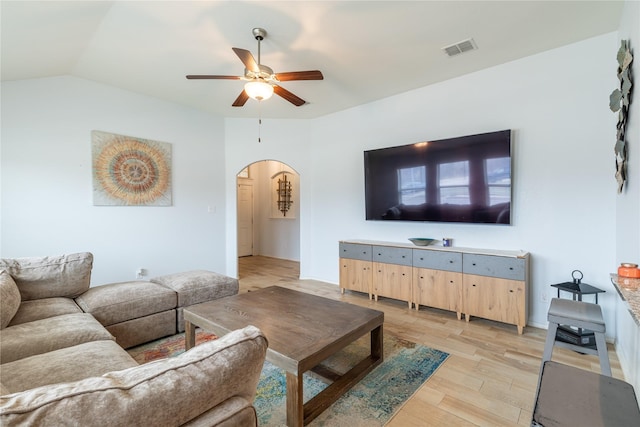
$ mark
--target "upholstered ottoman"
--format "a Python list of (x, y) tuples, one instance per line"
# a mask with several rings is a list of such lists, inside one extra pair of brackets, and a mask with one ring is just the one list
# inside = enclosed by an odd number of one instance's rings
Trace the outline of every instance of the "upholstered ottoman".
[(237, 279), (209, 271), (200, 270), (186, 272), (161, 276), (150, 279), (151, 282), (159, 284), (171, 289), (177, 293), (177, 332), (184, 332), (184, 325), (183, 308), (196, 304), (213, 300), (237, 294), (239, 290), (239, 284)]
[(176, 318), (175, 309), (177, 301), (176, 293), (164, 286), (154, 283), (143, 281), (116, 283), (93, 287), (75, 299), (77, 304), (86, 312), (92, 315), (116, 338), (116, 342), (123, 348), (127, 348), (176, 333)]

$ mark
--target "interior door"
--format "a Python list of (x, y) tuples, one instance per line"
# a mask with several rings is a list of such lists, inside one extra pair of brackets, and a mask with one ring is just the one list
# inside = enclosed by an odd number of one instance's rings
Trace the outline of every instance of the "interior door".
[(239, 182), (237, 186), (237, 202), (238, 254), (239, 257), (253, 255), (253, 184), (250, 182)]

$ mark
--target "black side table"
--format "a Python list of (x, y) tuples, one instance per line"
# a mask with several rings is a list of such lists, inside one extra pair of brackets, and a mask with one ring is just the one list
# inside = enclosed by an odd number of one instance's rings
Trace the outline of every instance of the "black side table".
[[(583, 277), (582, 272), (578, 270), (573, 270), (572, 275), (573, 281), (550, 285), (557, 289), (557, 295), (559, 299), (561, 291), (572, 293), (572, 300), (582, 301), (583, 295), (594, 295), (596, 305), (598, 302), (598, 294), (606, 291), (590, 285), (581, 282)], [(595, 339), (593, 331), (586, 329), (572, 327), (564, 325), (559, 325), (557, 332), (557, 339), (563, 341), (583, 347), (595, 348)]]

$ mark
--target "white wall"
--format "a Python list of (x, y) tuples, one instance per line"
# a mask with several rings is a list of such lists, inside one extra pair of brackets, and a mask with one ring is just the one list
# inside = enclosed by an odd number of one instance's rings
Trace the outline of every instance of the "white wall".
[[(582, 269), (586, 282), (608, 291), (600, 299), (608, 322), (614, 322), (615, 293), (608, 276), (615, 268), (616, 229), (615, 225), (616, 185), (613, 173), (612, 137), (616, 119), (608, 109), (608, 96), (617, 81), (614, 73), (617, 36), (612, 33), (541, 54), (310, 121), (309, 129), (297, 122), (276, 122), (278, 134), (260, 145), (246, 131), (255, 129), (245, 120), (226, 120), (228, 165), (240, 168), (248, 158), (273, 158), (284, 161), (280, 156), (284, 155), (301, 174), (303, 202), (301, 216), (301, 277), (338, 283), (338, 240), (356, 238), (405, 242), (408, 237), (452, 237), (456, 246), (524, 250), (532, 253), (532, 278), (530, 324), (546, 327), (547, 303), (541, 302), (541, 294), (552, 295), (550, 284), (569, 280), (572, 269)], [(512, 226), (364, 221), (363, 150), (497, 130), (514, 129), (514, 201)], [(292, 154), (287, 148), (302, 145), (310, 147), (308, 153), (297, 150)], [(310, 140), (301, 140), (299, 133), (308, 133)]]
[[(624, 6), (618, 39), (625, 39), (630, 41), (634, 59), (632, 66), (632, 74), (634, 78), (633, 96), (628, 119), (626, 134), (626, 139), (628, 146), (629, 159), (628, 168), (628, 178), (623, 193), (616, 197), (617, 227), (617, 249), (616, 258), (617, 262), (629, 262), (640, 263), (640, 105), (640, 1), (627, 1)], [(612, 138), (616, 137), (613, 129)], [(615, 49), (620, 46), (619, 41)], [(615, 68), (611, 72), (615, 74)], [(618, 86), (615, 85), (612, 90)]]
[[(134, 279), (137, 268), (146, 268), (151, 276), (202, 268), (223, 272), (225, 267), (225, 177), (223, 120), (191, 109), (72, 77), (60, 77), (2, 83), (2, 193), (2, 234), (0, 250), (1, 257), (19, 257), (53, 255), (88, 250), (95, 255), (92, 285)], [(92, 205), (91, 133), (93, 129), (171, 143), (173, 162), (173, 207), (109, 207)], [(215, 212), (207, 213), (210, 205)]]
[[(626, 1), (624, 7), (619, 30), (619, 39), (630, 40), (632, 51), (635, 57), (632, 67), (632, 74), (635, 78), (634, 85), (634, 95), (631, 103), (626, 133), (629, 154), (628, 179), (624, 192), (616, 197), (616, 263), (629, 262), (640, 263), (640, 95), (640, 1)], [(628, 312), (628, 304), (620, 300), (618, 306), (616, 330), (616, 350), (627, 381), (634, 385), (636, 393), (640, 388), (640, 327)]]

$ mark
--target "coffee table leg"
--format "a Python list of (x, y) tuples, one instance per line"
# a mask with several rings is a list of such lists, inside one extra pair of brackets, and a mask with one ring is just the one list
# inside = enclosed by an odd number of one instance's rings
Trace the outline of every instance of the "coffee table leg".
[(185, 326), (185, 349), (188, 350), (194, 347), (195, 345), (195, 325), (194, 325), (189, 321), (185, 320), (184, 324)]
[(287, 425), (289, 427), (299, 427), (303, 426), (304, 419), (303, 398), (303, 383), (302, 378), (290, 372), (286, 372), (286, 386), (287, 384), (286, 397)]
[(373, 359), (383, 359), (383, 325), (380, 326), (372, 330), (370, 334), (371, 346), (371, 355)]

